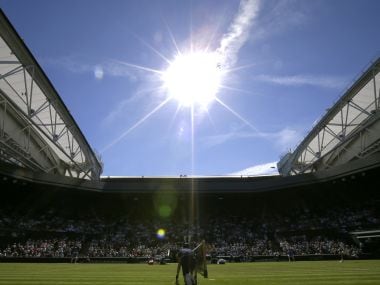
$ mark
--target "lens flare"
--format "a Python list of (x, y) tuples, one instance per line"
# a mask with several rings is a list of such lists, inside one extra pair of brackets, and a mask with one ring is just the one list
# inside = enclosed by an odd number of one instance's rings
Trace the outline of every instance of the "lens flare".
[(167, 218), (170, 216), (172, 211), (170, 206), (168, 205), (161, 205), (159, 208), (159, 213), (160, 217)]
[(158, 229), (156, 233), (157, 237), (157, 238), (161, 239), (165, 238), (166, 231), (164, 229), (160, 228), (161, 229)]

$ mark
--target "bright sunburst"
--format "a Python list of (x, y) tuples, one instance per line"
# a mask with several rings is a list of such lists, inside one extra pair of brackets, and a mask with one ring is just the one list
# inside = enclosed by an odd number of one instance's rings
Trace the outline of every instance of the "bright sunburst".
[(214, 101), (222, 80), (222, 73), (219, 62), (218, 57), (216, 53), (200, 52), (194, 52), (196, 53), (182, 54), (178, 55), (162, 75), (162, 79), (170, 97), (176, 99), (181, 106), (193, 106), (196, 104), (205, 107), (213, 101)]
[[(168, 59), (165, 55), (146, 42), (139, 38), (140, 41), (168, 64), (166, 69), (160, 70), (145, 66), (123, 61), (117, 61), (118, 64), (127, 68), (137, 69), (141, 72), (153, 74), (155, 79), (159, 79), (160, 84), (151, 90), (161, 95), (163, 91), (167, 96), (154, 108), (103, 148), (102, 153), (120, 141), (127, 135), (144, 123), (153, 115), (163, 108), (167, 104), (173, 100), (177, 101), (179, 107), (174, 115), (174, 119), (181, 107), (191, 107), (190, 118), (192, 145), (192, 156), (194, 153), (194, 134), (195, 118), (194, 114), (200, 111), (209, 113), (209, 108), (211, 103), (216, 102), (252, 129), (257, 132), (258, 130), (238, 113), (220, 99), (217, 96), (220, 89), (246, 92), (245, 91), (227, 86), (224, 81), (228, 79), (229, 74), (240, 69), (250, 68), (253, 65), (239, 66), (231, 69), (231, 65), (228, 44), (230, 44), (230, 34), (222, 38), (220, 47), (210, 52), (210, 43), (206, 45), (199, 45), (204, 49), (194, 49), (193, 41), (185, 50), (191, 50), (187, 53), (180, 50), (176, 41), (169, 28), (168, 31), (177, 53), (172, 60)], [(154, 79), (154, 83), (158, 82)]]

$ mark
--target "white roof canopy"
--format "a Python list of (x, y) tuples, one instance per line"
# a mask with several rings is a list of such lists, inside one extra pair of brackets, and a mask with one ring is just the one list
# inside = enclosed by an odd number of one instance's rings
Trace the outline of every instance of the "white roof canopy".
[(286, 175), (290, 175), (327, 169), (353, 160), (366, 157), (376, 152), (380, 151), (380, 124), (379, 120), (380, 114), (379, 110), (380, 106), (380, 57), (370, 66), (344, 95), (329, 109), (325, 115), (299, 145), (293, 153), (289, 153), (278, 163), (278, 167), (281, 174)]
[(40, 171), (56, 173), (79, 178), (98, 179), (102, 170), (102, 166), (56, 91), (32, 55), (1, 10), (0, 17), (0, 159), (25, 167)]

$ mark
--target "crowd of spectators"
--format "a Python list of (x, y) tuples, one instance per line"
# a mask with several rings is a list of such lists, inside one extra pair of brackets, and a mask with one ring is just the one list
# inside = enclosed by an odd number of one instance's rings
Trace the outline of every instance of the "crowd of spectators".
[(323, 237), (318, 236), (314, 237), (310, 240), (303, 236), (304, 237), (292, 237), (287, 240), (282, 240), (279, 242), (282, 254), (288, 253), (291, 249), (295, 255), (320, 255), (324, 254), (341, 255), (356, 257), (360, 254), (360, 248), (352, 244), (346, 243), (341, 240), (334, 240)]
[[(3, 233), (8, 233), (7, 242), (0, 245), (0, 257), (71, 257), (81, 255), (91, 258), (98, 257), (129, 257), (133, 258), (142, 257), (162, 256), (171, 251), (175, 251), (184, 238), (190, 236), (195, 240), (206, 239), (208, 246), (208, 253), (212, 256), (238, 256), (244, 259), (253, 256), (278, 256), (287, 255), (291, 249), (295, 255), (304, 255), (327, 254), (356, 256), (360, 255), (360, 248), (347, 238), (347, 231), (378, 227), (380, 223), (373, 210), (369, 209), (342, 208), (332, 209), (321, 213), (304, 208), (284, 215), (275, 212), (259, 216), (214, 216), (205, 218), (192, 225), (172, 220), (137, 220), (122, 216), (111, 220), (95, 215), (78, 218), (66, 217), (52, 210), (40, 215), (7, 215), (5, 210), (0, 211), (0, 228)], [(166, 229), (166, 234), (158, 237), (156, 233), (159, 228)]]
[(67, 257), (71, 257), (79, 254), (82, 245), (80, 240), (54, 239), (50, 240), (27, 240), (25, 243), (19, 242), (7, 245), (4, 249), (0, 251), (0, 257), (61, 257), (59, 258)]

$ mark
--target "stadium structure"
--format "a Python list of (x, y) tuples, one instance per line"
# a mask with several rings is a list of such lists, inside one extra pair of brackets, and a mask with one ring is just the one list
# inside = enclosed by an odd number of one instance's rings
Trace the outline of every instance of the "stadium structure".
[[(331, 209), (338, 208), (344, 199), (344, 205), (357, 202), (360, 206), (375, 209), (379, 204), (380, 141), (380, 58), (374, 61), (328, 111), (323, 116), (293, 152), (286, 154), (278, 163), (279, 176), (248, 177), (101, 177), (102, 163), (89, 144), (49, 79), (5, 15), (1, 10), (0, 15), (0, 178), (1, 192), (0, 215), (5, 217), (0, 225), (3, 229), (0, 239), (1, 244), (36, 235), (28, 228), (28, 234), (20, 234), (15, 224), (7, 223), (10, 214), (25, 216), (35, 211), (39, 213), (58, 208), (60, 213), (65, 211), (79, 215), (112, 217), (123, 212), (128, 213), (129, 217), (162, 218), (166, 224), (175, 220), (188, 225), (203, 224), (205, 219), (214, 215), (220, 218), (246, 214), (248, 218), (259, 213), (266, 225), (271, 223), (264, 219), (268, 212), (279, 211), (276, 215), (289, 215), (309, 203)], [(366, 241), (372, 244), (372, 256), (379, 256), (378, 243), (380, 225), (376, 210), (368, 227), (355, 226), (349, 227), (351, 235), (358, 243)], [(279, 231), (263, 229), (266, 237), (271, 236), (281, 246)], [(188, 232), (195, 239), (199, 233), (195, 231)], [(303, 227), (300, 231), (305, 235), (310, 234)], [(86, 242), (90, 244), (90, 234), (86, 234)], [(42, 232), (52, 232), (50, 224), (50, 229)], [(203, 230), (205, 236), (208, 230)]]

